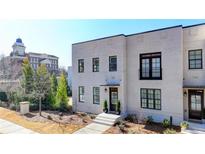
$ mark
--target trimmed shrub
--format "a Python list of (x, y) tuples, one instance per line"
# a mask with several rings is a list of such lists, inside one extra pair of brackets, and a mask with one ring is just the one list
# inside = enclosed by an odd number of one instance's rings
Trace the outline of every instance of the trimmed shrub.
[(134, 114), (128, 114), (128, 116), (124, 119), (129, 122), (136, 123), (138, 122), (137, 116)]
[(177, 133), (176, 130), (167, 128), (164, 132), (163, 130), (163, 134), (176, 134)]
[(164, 119), (162, 124), (164, 128), (165, 127), (166, 128), (170, 126), (170, 121), (168, 119)]
[(121, 104), (119, 100), (118, 101), (116, 105), (116, 110), (117, 112), (121, 112)]
[(104, 100), (103, 105), (103, 111), (106, 112), (108, 111), (108, 105), (107, 100)]
[(148, 124), (152, 124), (153, 122), (154, 121), (152, 116), (147, 116), (149, 117), (145, 118), (145, 123)]
[(53, 120), (53, 119), (49, 114), (47, 117), (48, 120)]

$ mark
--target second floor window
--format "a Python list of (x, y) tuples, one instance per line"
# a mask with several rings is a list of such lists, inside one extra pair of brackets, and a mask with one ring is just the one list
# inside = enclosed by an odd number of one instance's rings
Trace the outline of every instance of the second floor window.
[(84, 73), (84, 59), (79, 59), (78, 62), (78, 72), (82, 73), (83, 71)]
[(109, 59), (109, 71), (117, 71), (117, 56), (110, 56)]
[(200, 49), (198, 50), (189, 50), (189, 69), (202, 69), (202, 50)]
[(145, 79), (149, 80), (156, 79), (162, 79), (161, 64), (161, 53), (151, 53), (149, 54), (140, 54), (140, 79)]
[(93, 72), (99, 72), (99, 58), (93, 58)]

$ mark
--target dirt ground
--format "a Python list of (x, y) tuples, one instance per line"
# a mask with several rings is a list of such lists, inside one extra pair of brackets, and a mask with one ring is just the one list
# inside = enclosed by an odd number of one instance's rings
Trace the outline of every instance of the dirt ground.
[[(147, 124), (139, 123), (132, 123), (127, 121), (123, 121), (124, 125), (122, 126), (116, 125), (107, 130), (104, 134), (163, 134), (163, 132), (167, 129), (165, 128), (160, 124), (158, 123)], [(177, 132), (175, 133), (180, 133), (181, 130), (180, 127), (174, 126), (171, 128), (173, 129)]]
[(24, 115), (20, 115), (20, 113), (18, 112), (13, 111), (0, 107), (0, 118), (3, 119), (7, 120), (22, 126), (26, 128), (30, 129), (39, 133), (46, 134), (70, 134), (87, 125), (90, 124), (95, 117), (96, 116), (92, 114), (78, 113), (73, 114), (71, 113), (64, 113), (60, 117), (59, 112), (55, 111), (44, 111), (42, 112), (42, 116), (39, 116), (38, 112), (31, 112), (28, 114)]

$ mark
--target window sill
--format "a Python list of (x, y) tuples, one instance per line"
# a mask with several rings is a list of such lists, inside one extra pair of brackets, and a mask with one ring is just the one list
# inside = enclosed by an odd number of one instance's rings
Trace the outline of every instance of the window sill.
[(138, 80), (162, 80), (162, 78), (141, 78)]
[(156, 111), (161, 111), (161, 109), (148, 108), (142, 107), (141, 108), (143, 109)]
[(85, 101), (79, 101), (79, 103), (85, 103)]

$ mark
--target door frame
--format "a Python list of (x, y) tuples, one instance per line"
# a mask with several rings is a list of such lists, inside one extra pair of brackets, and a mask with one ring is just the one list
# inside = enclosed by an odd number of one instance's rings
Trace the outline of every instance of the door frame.
[(118, 88), (116, 87), (110, 87), (109, 90), (109, 111), (114, 112), (116, 112), (116, 109), (112, 110), (111, 106), (112, 104), (111, 93), (113, 92), (117, 92), (117, 100), (118, 98)]
[[(189, 114), (188, 115), (189, 119), (202, 120), (203, 119), (203, 115), (204, 101), (204, 90), (199, 89), (199, 90), (194, 89), (192, 90), (188, 90), (188, 100)], [(193, 112), (191, 109), (191, 94), (197, 94), (201, 95), (201, 110), (200, 117), (199, 118), (195, 118), (191, 117), (191, 115), (192, 117), (191, 112)]]

